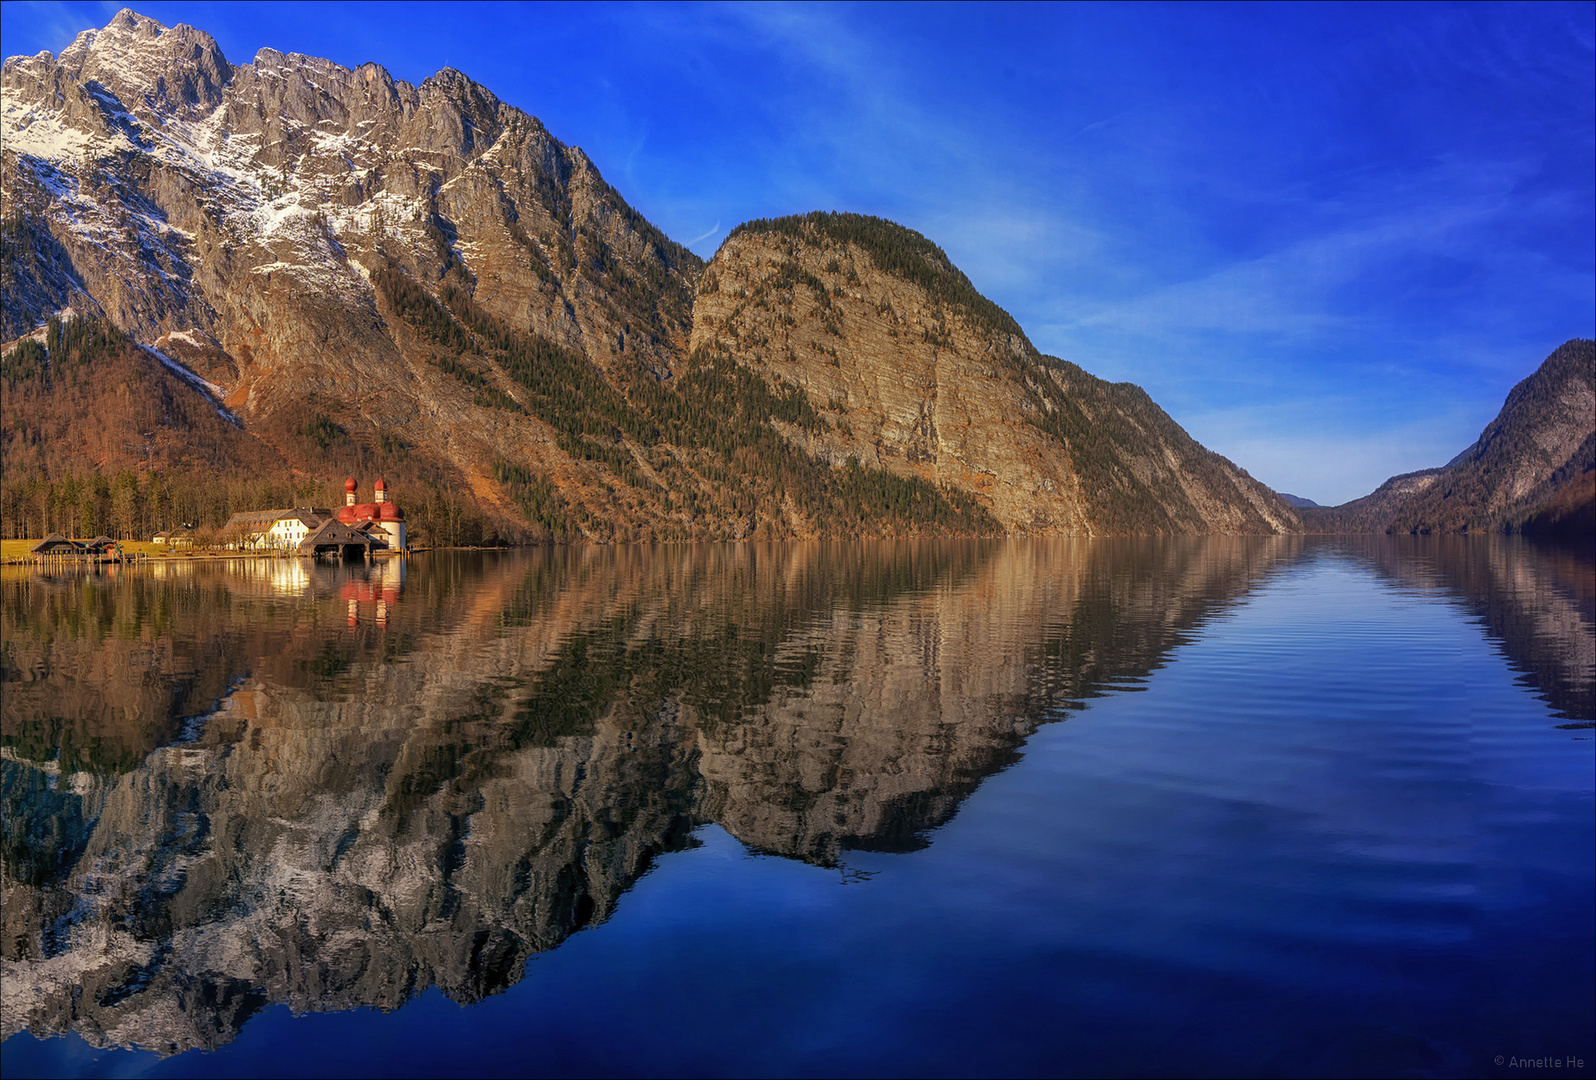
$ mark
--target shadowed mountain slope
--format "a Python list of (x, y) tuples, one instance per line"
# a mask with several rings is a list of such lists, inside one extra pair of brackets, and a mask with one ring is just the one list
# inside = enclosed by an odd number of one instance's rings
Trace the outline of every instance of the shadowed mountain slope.
[(1557, 348), (1534, 373), (1513, 387), (1497, 417), (1484, 430), (1476, 442), (1443, 467), (1394, 476), (1368, 496), (1333, 508), (1304, 508), (1301, 512), (1307, 529), (1318, 532), (1386, 532), (1401, 533), (1519, 531), (1590, 537), (1596, 516), (1596, 342), (1576, 338)]

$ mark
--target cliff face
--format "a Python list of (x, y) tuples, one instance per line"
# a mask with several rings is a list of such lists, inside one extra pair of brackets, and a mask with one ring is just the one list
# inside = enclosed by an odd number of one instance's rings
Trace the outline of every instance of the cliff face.
[(1588, 539), (1596, 513), (1596, 342), (1575, 338), (1556, 349), (1534, 373), (1512, 388), (1498, 416), (1484, 430), (1476, 442), (1444, 466), (1393, 477), (1370, 495), (1338, 507), (1305, 509), (1302, 516), (1310, 531), (1428, 533), (1498, 531), (1504, 529), (1557, 532)]
[[(685, 340), (689, 289), (700, 262), (645, 222), (610, 189), (582, 153), (551, 138), (540, 123), (450, 69), (413, 88), (373, 64), (352, 71), (323, 60), (262, 49), (251, 65), (231, 66), (208, 35), (188, 27), (169, 29), (124, 9), (104, 30), (84, 32), (57, 60), (47, 54), (6, 60), (3, 83), (9, 193), (28, 211), (45, 217), (97, 305), (140, 341), (197, 324), (246, 368), (227, 381), (230, 399), (269, 398), (274, 376), (285, 362), (332, 364), (327, 374), (358, 380), (364, 369), (342, 353), (383, 355), (381, 305), (368, 283), (372, 270), (392, 264), (434, 285), (450, 272), (492, 315), (607, 362), (630, 348), (660, 359)], [(8, 330), (33, 329), (42, 313), (23, 304), (7, 304)]]
[(730, 355), (775, 385), (797, 388), (822, 422), (806, 429), (786, 424), (781, 433), (795, 445), (833, 464), (854, 459), (875, 468), (970, 492), (1008, 532), (1194, 533), (1290, 531), (1299, 525), (1286, 502), (1227, 461), (1199, 446), (1135, 385), (1107, 383), (1066, 362), (1039, 354), (1012, 318), (984, 297), (925, 237), (879, 219), (843, 214), (812, 215), (751, 223), (734, 231), (703, 274), (694, 308), (693, 349)]
[[(259, 448), (243, 458), (277, 461), (301, 483), (335, 482), (357, 465), (410, 488), (458, 494), (488, 522), (481, 538), (661, 539), (1077, 532), (1269, 532), (1298, 526), (1291, 508), (1225, 461), (1203, 450), (1135, 387), (1107, 384), (1040, 354), (925, 238), (877, 220), (830, 214), (743, 227), (717, 256), (714, 274), (628, 207), (582, 153), (452, 69), (411, 87), (372, 63), (356, 69), (272, 49), (234, 66), (203, 31), (162, 25), (126, 10), (61, 53), (7, 59), (0, 83), (0, 187), (6, 199), (0, 338), (28, 336), (58, 312), (103, 318), (184, 378), (178, 391), (228, 413)], [(140, 427), (94, 453), (23, 456), (17, 468), (62, 471), (169, 467)], [(33, 351), (6, 363), (5, 378), (43, 412), (82, 417), (53, 377), (69, 359)], [(7, 450), (23, 442), (14, 410), (1, 419)], [(137, 413), (134, 400), (99, 407)]]

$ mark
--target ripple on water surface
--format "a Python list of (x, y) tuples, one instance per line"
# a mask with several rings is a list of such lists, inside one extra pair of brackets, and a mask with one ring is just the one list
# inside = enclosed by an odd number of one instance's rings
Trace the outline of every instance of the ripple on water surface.
[(929, 1074), (1492, 1074), (1492, 1056), (1591, 1051), (1592, 754), (1592, 718), (1590, 563), (1502, 541), (1217, 539), (693, 547), (432, 556), (374, 569), (268, 565), (72, 580), (2, 578), (4, 625), (5, 1071), (337, 1072)]

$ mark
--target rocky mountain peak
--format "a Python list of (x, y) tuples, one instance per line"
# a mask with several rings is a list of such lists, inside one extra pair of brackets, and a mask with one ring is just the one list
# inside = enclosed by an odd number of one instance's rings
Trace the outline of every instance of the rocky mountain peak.
[(801, 392), (820, 422), (783, 426), (786, 438), (838, 466), (854, 461), (902, 478), (972, 492), (1007, 532), (1265, 532), (1295, 528), (1296, 514), (1274, 494), (1230, 463), (1203, 449), (1135, 386), (1107, 384), (1062, 361), (1041, 355), (1008, 313), (983, 295), (932, 241), (911, 229), (877, 218), (847, 213), (815, 213), (748, 223), (733, 230), (700, 279), (691, 343), (695, 352), (728, 354), (778, 386)]
[(116, 96), (125, 107), (137, 111), (140, 107), (190, 118), (207, 112), (220, 102), (223, 89), (234, 71), (211, 36), (186, 24), (170, 28), (128, 9), (122, 9), (103, 30), (82, 32), (60, 55), (59, 65), (83, 83), (97, 83)]

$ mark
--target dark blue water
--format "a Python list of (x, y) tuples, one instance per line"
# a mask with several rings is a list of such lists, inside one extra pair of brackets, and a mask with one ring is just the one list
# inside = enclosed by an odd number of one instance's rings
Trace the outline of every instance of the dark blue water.
[(155, 580), (6, 581), (4, 1068), (6, 1075), (1590, 1075), (1593, 1070), (1593, 577), (1589, 557), (1495, 540), (1216, 540), (628, 550), (422, 559), (384, 571), (202, 571)]

